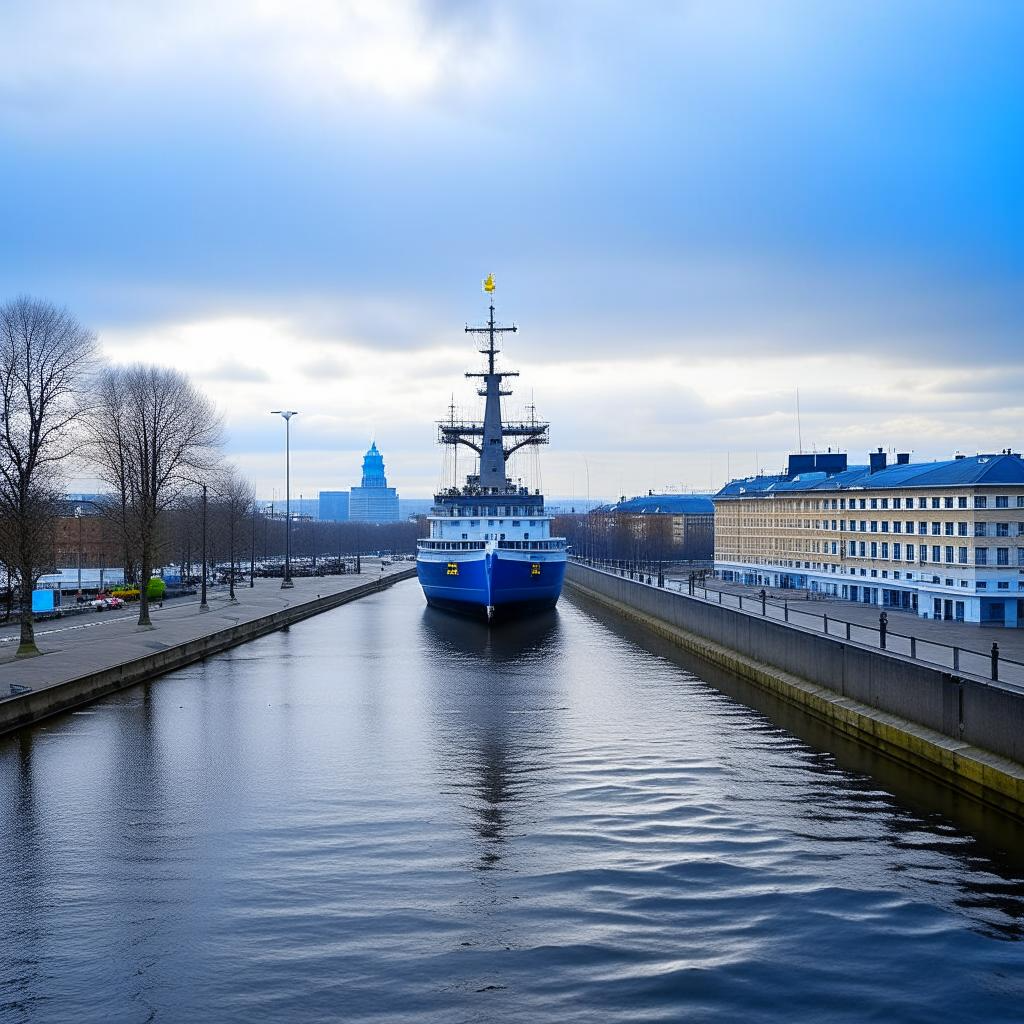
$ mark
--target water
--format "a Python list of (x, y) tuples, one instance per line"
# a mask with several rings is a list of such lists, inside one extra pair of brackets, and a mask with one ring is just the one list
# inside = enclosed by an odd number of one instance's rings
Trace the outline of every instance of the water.
[(409, 582), (0, 743), (0, 1018), (3, 1022), (176, 1021), (577, 1022), (664, 1021), (1020, 1021), (1024, 993), (1024, 867), (1014, 858), (1020, 832), (884, 764), (866, 775), (854, 748), (831, 736), (838, 758), (795, 736), (830, 740), (800, 716), (775, 707), (776, 721), (734, 697), (760, 700), (726, 678), (704, 683), (665, 647), (641, 648), (638, 636), (590, 607), (564, 601), (556, 614), (496, 631), (425, 609), (416, 582)]

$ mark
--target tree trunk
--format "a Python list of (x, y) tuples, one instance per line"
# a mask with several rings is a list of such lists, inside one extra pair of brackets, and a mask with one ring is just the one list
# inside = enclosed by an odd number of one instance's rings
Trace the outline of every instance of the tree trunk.
[(20, 575), (20, 593), (21, 597), (20, 620), (20, 642), (16, 654), (19, 658), (35, 656), (41, 654), (35, 642), (34, 633), (34, 622), (32, 608), (32, 594), (33, 590), (32, 573), (32, 565), (22, 565)]
[(152, 626), (149, 611), (148, 582), (152, 573), (152, 555), (149, 542), (145, 541), (142, 546), (141, 571), (141, 579), (139, 584), (140, 600), (140, 610), (138, 622), (139, 626)]

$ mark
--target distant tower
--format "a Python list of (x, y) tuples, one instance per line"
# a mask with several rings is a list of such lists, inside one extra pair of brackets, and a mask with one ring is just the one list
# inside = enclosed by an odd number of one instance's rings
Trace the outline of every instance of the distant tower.
[(361, 486), (351, 488), (349, 499), (349, 519), (354, 521), (375, 522), (392, 522), (400, 520), (399, 501), (396, 489), (388, 486), (385, 471), (384, 460), (374, 441), (363, 458)]

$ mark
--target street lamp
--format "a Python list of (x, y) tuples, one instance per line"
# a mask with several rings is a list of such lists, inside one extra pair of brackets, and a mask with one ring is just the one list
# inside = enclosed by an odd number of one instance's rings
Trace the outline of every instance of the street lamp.
[(75, 506), (74, 515), (78, 522), (78, 542), (77, 565), (77, 599), (80, 603), (82, 595), (82, 506)]
[(204, 481), (201, 485), (202, 491), (202, 526), (201, 530), (202, 544), (202, 567), (200, 612), (206, 612), (210, 611), (207, 601), (207, 485)]
[(298, 413), (293, 410), (272, 410), (271, 414), (283, 416), (286, 424), (286, 543), (284, 577), (282, 581), (282, 589), (293, 588), (290, 570), (290, 539), (291, 533), (290, 528), (291, 524), (290, 515), (290, 418)]

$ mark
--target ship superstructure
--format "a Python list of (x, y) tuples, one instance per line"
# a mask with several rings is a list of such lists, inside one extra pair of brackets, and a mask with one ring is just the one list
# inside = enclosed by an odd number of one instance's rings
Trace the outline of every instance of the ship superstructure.
[(549, 424), (531, 418), (515, 422), (503, 422), (501, 399), (512, 394), (502, 383), (519, 373), (497, 369), (498, 343), (504, 335), (518, 331), (516, 326), (499, 326), (495, 321), (493, 276), (483, 284), (490, 297), (488, 324), (465, 327), (466, 332), (482, 339), (485, 345), (478, 350), (487, 358), (484, 372), (465, 374), (481, 381), (477, 394), (485, 399), (483, 421), (457, 419), (453, 405), (448, 419), (438, 423), (438, 443), (469, 448), (475, 455), (476, 467), (462, 486), (454, 486), (437, 494), (428, 520), (431, 534), (418, 542), (417, 570), (427, 601), (434, 606), (493, 619), (509, 617), (553, 607), (560, 596), (566, 565), (566, 539), (551, 536), (551, 517), (545, 512), (543, 495), (509, 479), (508, 459), (520, 449), (549, 443)]

